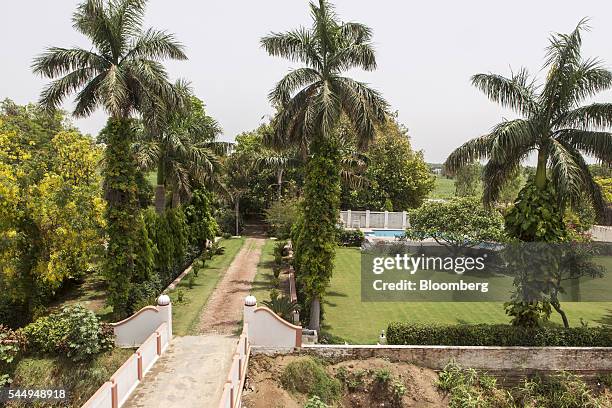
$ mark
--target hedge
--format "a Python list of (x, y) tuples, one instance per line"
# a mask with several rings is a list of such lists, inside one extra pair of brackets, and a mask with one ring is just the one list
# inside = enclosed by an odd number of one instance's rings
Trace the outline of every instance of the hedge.
[(397, 345), (435, 345), (458, 346), (526, 346), (543, 347), (547, 346), (586, 347), (612, 347), (612, 329), (603, 327), (596, 327), (588, 328), (580, 327), (567, 329), (562, 327), (521, 328), (509, 325), (462, 325), (442, 326), (393, 322), (387, 328), (387, 338), (388, 344)]

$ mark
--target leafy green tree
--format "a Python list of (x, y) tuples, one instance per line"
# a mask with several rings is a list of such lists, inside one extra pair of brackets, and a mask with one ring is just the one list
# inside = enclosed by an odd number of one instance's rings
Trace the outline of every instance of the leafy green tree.
[(503, 242), (507, 239), (504, 230), (503, 218), (498, 212), (486, 209), (478, 199), (473, 197), (466, 198), (456, 198), (443, 202), (427, 202), (417, 209), (409, 211), (409, 218), (410, 226), (407, 232), (407, 237), (418, 240), (433, 239), (440, 244), (453, 249), (471, 247), (486, 242)]
[(593, 179), (583, 154), (595, 157), (605, 163), (612, 163), (612, 134), (606, 131), (612, 124), (612, 104), (604, 103), (581, 104), (584, 100), (612, 87), (612, 74), (598, 59), (584, 59), (581, 54), (582, 34), (586, 24), (582, 20), (571, 34), (556, 34), (551, 37), (546, 56), (544, 68), (548, 70), (545, 83), (539, 87), (524, 69), (508, 78), (494, 74), (478, 74), (472, 77), (472, 83), (492, 100), (520, 114), (522, 118), (503, 121), (489, 133), (469, 141), (454, 151), (444, 164), (449, 171), (454, 172), (475, 160), (488, 159), (483, 172), (484, 192), (483, 197), (486, 204), (497, 200), (504, 184), (531, 152), (537, 152), (537, 165), (534, 183), (539, 192), (545, 190), (549, 176), (561, 204), (573, 203), (581, 198), (584, 191), (600, 213), (604, 206), (600, 189)]
[(343, 202), (343, 206), (349, 206), (354, 209), (361, 208), (377, 210), (402, 211), (419, 206), (433, 188), (435, 180), (423, 158), (422, 152), (413, 151), (405, 128), (392, 120), (388, 120), (377, 132), (376, 138), (364, 154), (363, 165), (365, 169), (362, 176), (364, 181), (361, 185), (353, 186), (349, 184), (343, 185), (343, 195), (349, 202)]
[(41, 93), (41, 104), (50, 109), (56, 109), (69, 94), (78, 91), (73, 115), (79, 117), (89, 116), (97, 107), (102, 107), (110, 116), (107, 128), (107, 148), (105, 158), (104, 186), (107, 203), (107, 216), (109, 240), (106, 271), (110, 287), (109, 301), (117, 318), (127, 315), (127, 295), (130, 278), (134, 273), (136, 240), (138, 228), (134, 227), (140, 217), (135, 195), (136, 191), (136, 166), (132, 146), (135, 136), (130, 116), (136, 112), (144, 113), (146, 106), (162, 106), (180, 104), (180, 95), (170, 82), (163, 66), (159, 61), (166, 59), (186, 59), (182, 45), (177, 42), (172, 34), (152, 29), (142, 30), (146, 0), (86, 0), (78, 6), (73, 16), (73, 27), (92, 41), (92, 49), (52, 47), (33, 61), (33, 72), (54, 80)]
[(319, 0), (318, 4), (311, 1), (310, 6), (313, 23), (311, 28), (302, 28), (284, 33), (274, 33), (261, 39), (262, 46), (270, 55), (283, 57), (306, 65), (289, 72), (270, 92), (270, 101), (281, 109), (274, 121), (275, 131), (270, 138), (270, 142), (277, 147), (302, 147), (309, 152), (304, 193), (304, 216), (298, 249), (304, 253), (300, 257), (299, 278), (310, 303), (310, 327), (316, 329), (320, 327), (320, 302), (332, 273), (335, 250), (335, 224), (338, 218), (340, 183), (338, 149), (333, 137), (335, 128), (343, 113), (355, 128), (358, 146), (364, 146), (374, 139), (376, 125), (386, 119), (387, 104), (378, 93), (364, 84), (341, 74), (355, 67), (373, 71), (376, 67), (375, 55), (371, 42), (372, 31), (365, 25), (358, 23), (340, 23), (330, 3), (324, 0)]
[(455, 196), (462, 197), (479, 196), (482, 192), (482, 182), (481, 184), (482, 166), (480, 163), (473, 163), (464, 166), (458, 169), (455, 174)]

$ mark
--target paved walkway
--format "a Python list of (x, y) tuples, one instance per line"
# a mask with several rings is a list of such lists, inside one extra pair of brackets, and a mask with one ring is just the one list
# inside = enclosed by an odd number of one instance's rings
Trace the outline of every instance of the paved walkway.
[(242, 318), (243, 300), (248, 293), (255, 275), (263, 244), (266, 240), (259, 238), (248, 238), (236, 257), (216, 287), (202, 313), (200, 323), (201, 335), (195, 336), (174, 337), (168, 349), (146, 375), (124, 406), (128, 408), (191, 408), (214, 407), (218, 404), (236, 346), (239, 324)]

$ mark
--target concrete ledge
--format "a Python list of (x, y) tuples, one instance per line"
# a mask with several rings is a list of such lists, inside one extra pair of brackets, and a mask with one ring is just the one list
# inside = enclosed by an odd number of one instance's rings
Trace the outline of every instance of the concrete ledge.
[[(491, 372), (502, 371), (510, 371), (515, 374), (539, 372), (564, 371), (570, 371), (587, 375), (598, 373), (612, 372), (612, 348), (600, 347), (589, 348), (575, 347), (488, 347), (454, 346), (406, 346), (310, 345), (305, 345), (295, 351), (296, 354), (309, 355), (315, 355), (336, 362), (352, 359), (383, 358), (393, 362), (405, 362), (436, 370), (442, 369), (449, 361), (454, 360), (462, 366)], [(275, 352), (269, 349), (264, 351), (268, 354), (283, 354), (286, 350)], [(254, 354), (260, 350), (253, 350)]]

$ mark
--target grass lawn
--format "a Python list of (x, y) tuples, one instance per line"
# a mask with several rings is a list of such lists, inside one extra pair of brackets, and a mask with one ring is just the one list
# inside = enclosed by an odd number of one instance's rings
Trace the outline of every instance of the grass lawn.
[[(195, 334), (196, 327), (199, 321), (200, 313), (218, 282), (245, 242), (245, 238), (235, 238), (221, 241), (221, 245), (226, 249), (223, 255), (217, 255), (211, 260), (206, 261), (205, 266), (199, 270), (198, 275), (192, 288), (189, 288), (189, 276), (187, 275), (179, 284), (176, 289), (170, 292), (169, 294), (173, 303), (173, 330), (175, 335), (181, 336)], [(179, 291), (183, 294), (183, 299), (180, 303), (178, 299)]]
[(269, 294), (270, 290), (274, 288), (272, 281), (274, 278), (273, 270), (274, 258), (274, 245), (278, 241), (267, 239), (262, 249), (262, 255), (259, 263), (257, 267), (257, 272), (254, 280), (252, 286), (251, 294), (255, 296), (260, 306), (264, 300), (270, 300)]
[(440, 175), (436, 175), (434, 188), (427, 198), (434, 199), (448, 199), (454, 197), (455, 191), (454, 179), (450, 179)]
[[(21, 359), (17, 364), (13, 376), (13, 382), (11, 386), (15, 388), (48, 389), (53, 388), (62, 388), (67, 390), (70, 400), (66, 403), (55, 405), (65, 407), (81, 407), (93, 393), (121, 366), (134, 351), (133, 349), (126, 349), (116, 348), (97, 356), (91, 361), (77, 364), (59, 357), (28, 357)], [(32, 404), (12, 405), (10, 406), (32, 406)]]
[[(499, 302), (361, 302), (360, 270), (360, 251), (356, 248), (337, 248), (336, 265), (324, 306), (325, 318), (323, 329), (352, 343), (372, 344), (376, 342), (381, 331), (392, 321), (405, 321), (436, 324), (508, 323), (510, 319), (504, 314), (503, 303)], [(581, 318), (592, 326), (602, 324), (612, 324), (612, 303), (594, 302), (567, 303), (562, 304), (572, 325), (579, 326)], [(561, 321), (557, 313), (553, 312), (552, 321), (560, 325)]]

